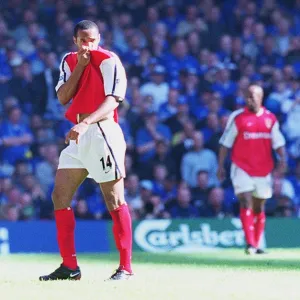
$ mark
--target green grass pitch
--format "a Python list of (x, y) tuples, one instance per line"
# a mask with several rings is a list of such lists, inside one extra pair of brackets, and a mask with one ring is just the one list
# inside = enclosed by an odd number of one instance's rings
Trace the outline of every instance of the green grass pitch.
[(107, 254), (79, 255), (79, 263), (82, 270), (82, 281), (38, 282), (38, 276), (50, 272), (60, 264), (59, 255), (47, 255), (41, 254), (0, 256), (0, 300), (19, 300), (61, 300), (99, 300), (107, 299), (154, 300), (192, 299), (223, 300), (233, 300), (237, 299), (246, 300), (260, 299), (264, 300), (273, 299), (300, 300), (300, 250), (270, 249), (267, 255), (249, 257), (244, 255), (243, 250), (230, 250), (192, 254), (182, 254), (168, 253), (162, 254), (134, 253), (134, 269), (135, 275), (133, 279), (125, 282), (103, 282), (117, 266), (117, 254)]

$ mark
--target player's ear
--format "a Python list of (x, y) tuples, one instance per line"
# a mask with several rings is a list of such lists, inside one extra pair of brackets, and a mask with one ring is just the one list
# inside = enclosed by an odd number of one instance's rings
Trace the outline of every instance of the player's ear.
[(77, 42), (76, 37), (73, 36), (73, 41), (76, 46), (77, 44)]

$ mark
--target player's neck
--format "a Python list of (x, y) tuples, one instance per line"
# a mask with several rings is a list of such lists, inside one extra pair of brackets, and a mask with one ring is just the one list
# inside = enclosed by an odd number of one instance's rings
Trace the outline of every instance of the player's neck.
[(250, 112), (255, 114), (259, 116), (260, 115), (262, 114), (263, 110), (263, 109), (261, 106), (255, 109), (251, 109), (251, 111), (248, 107), (248, 111), (250, 111)]

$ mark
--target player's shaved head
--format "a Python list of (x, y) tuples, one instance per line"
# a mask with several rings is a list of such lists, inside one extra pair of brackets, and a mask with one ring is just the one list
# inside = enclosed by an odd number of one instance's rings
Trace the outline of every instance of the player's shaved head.
[(251, 93), (255, 93), (256, 94), (262, 98), (263, 98), (264, 92), (261, 86), (257, 85), (251, 85), (249, 86), (249, 90)]
[(99, 34), (99, 30), (97, 25), (93, 22), (89, 20), (83, 20), (81, 21), (75, 25), (74, 30), (74, 37), (77, 37), (79, 29), (80, 30), (85, 30), (96, 29)]
[(261, 107), (263, 99), (264, 93), (262, 87), (258, 85), (250, 85), (248, 89), (247, 94), (246, 101), (248, 109), (253, 112), (257, 113)]

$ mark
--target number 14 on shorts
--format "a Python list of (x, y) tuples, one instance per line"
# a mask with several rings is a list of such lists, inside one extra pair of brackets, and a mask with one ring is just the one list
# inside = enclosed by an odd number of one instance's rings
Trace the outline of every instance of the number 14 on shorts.
[[(107, 173), (111, 170), (112, 166), (110, 155), (108, 155), (105, 162), (105, 158), (103, 156), (100, 160), (102, 164), (103, 170), (106, 174)], [(107, 169), (108, 168), (110, 169)]]

